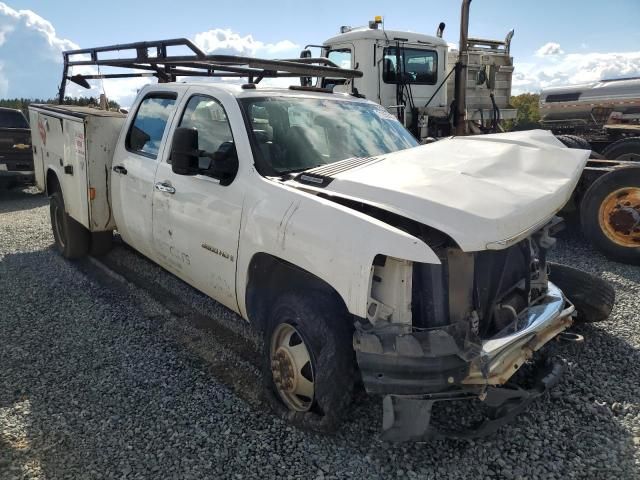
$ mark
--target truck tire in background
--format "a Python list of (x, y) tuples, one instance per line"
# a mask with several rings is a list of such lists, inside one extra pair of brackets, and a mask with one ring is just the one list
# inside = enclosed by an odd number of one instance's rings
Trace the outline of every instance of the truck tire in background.
[(113, 231), (106, 231), (104, 232), (93, 232), (91, 233), (89, 254), (93, 256), (103, 256), (107, 254), (111, 249), (113, 244)]
[(582, 199), (580, 207), (580, 216), (583, 233), (592, 244), (610, 258), (620, 262), (640, 265), (640, 166), (620, 168), (599, 177), (587, 190)]
[(613, 160), (640, 161), (640, 137), (628, 137), (616, 141), (610, 144), (602, 151), (602, 155), (607, 159)]
[(58, 190), (53, 192), (49, 198), (50, 202), (50, 211), (51, 223), (56, 246), (58, 250), (65, 258), (72, 259), (78, 258), (87, 254), (89, 250), (90, 238), (90, 232), (83, 226), (68, 215), (65, 209), (62, 192)]
[(275, 301), (265, 329), (264, 345), (265, 359), (263, 375), (267, 397), (277, 413), (298, 427), (323, 432), (330, 432), (337, 429), (351, 402), (355, 380), (355, 356), (352, 344), (352, 327), (347, 314), (331, 296), (319, 291), (313, 291), (306, 293), (285, 293)]
[(556, 135), (556, 138), (560, 141), (567, 147), (576, 149), (581, 148), (578, 143), (575, 139), (568, 135)]
[(592, 323), (606, 320), (612, 311), (615, 301), (615, 291), (610, 283), (601, 278), (586, 272), (561, 264), (549, 262), (549, 280), (561, 289), (568, 299), (575, 306), (577, 313), (576, 321), (582, 323)]
[(563, 135), (566, 137), (570, 138), (578, 146), (574, 148), (578, 148), (588, 150), (592, 150), (592, 147), (590, 143), (585, 139), (576, 135)]

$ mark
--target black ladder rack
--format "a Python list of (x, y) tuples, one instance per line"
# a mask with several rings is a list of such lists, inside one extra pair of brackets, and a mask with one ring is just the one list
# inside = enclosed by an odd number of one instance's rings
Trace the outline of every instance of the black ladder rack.
[[(258, 83), (264, 78), (287, 77), (326, 77), (350, 79), (362, 77), (362, 71), (341, 68), (325, 57), (276, 60), (230, 55), (207, 55), (190, 40), (183, 38), (163, 40), (139, 42), (65, 51), (63, 53), (63, 75), (58, 94), (60, 103), (63, 103), (68, 80), (86, 88), (91, 88), (86, 80), (143, 77), (156, 77), (160, 83), (175, 82), (178, 77), (247, 77), (249, 83)], [(103, 66), (145, 71), (107, 74), (82, 74), (70, 75), (70, 68), (76, 66)], [(128, 58), (108, 58), (107, 54), (131, 49), (135, 55)], [(167, 51), (168, 47), (185, 47), (191, 53), (183, 55), (169, 55)]]

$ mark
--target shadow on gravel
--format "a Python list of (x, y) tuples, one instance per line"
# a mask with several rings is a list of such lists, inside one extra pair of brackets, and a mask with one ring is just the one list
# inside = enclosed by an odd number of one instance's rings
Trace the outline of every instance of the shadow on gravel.
[(35, 187), (28, 187), (21, 189), (0, 189), (0, 213), (7, 213), (31, 209), (43, 206), (48, 204), (48, 198)]

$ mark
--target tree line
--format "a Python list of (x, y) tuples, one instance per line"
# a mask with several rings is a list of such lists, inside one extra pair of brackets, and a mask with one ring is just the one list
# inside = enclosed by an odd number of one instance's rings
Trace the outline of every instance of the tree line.
[[(539, 98), (539, 94), (524, 93), (516, 96), (512, 96), (510, 102), (513, 107), (517, 109), (517, 116), (515, 120), (509, 120), (505, 122), (505, 130), (507, 131), (540, 128)], [(28, 106), (32, 103), (49, 103), (58, 104), (57, 99), (38, 99), (15, 98), (11, 99), (0, 99), (0, 107), (7, 107), (21, 110), (28, 116)], [(91, 97), (65, 97), (64, 104), (68, 105), (89, 106), (97, 107), (99, 104), (99, 99)], [(116, 110), (121, 107), (117, 102), (110, 100), (108, 104), (110, 110)]]
[(525, 93), (516, 96), (512, 96), (510, 102), (513, 108), (517, 109), (517, 114), (516, 119), (505, 121), (505, 131), (522, 130), (527, 130), (540, 128), (539, 94)]

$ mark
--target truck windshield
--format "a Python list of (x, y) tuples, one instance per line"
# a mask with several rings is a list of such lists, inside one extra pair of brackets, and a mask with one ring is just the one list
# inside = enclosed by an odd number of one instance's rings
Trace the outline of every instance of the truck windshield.
[(29, 125), (24, 116), (21, 112), (10, 110), (0, 110), (0, 128), (9, 128), (30, 129)]
[(368, 157), (413, 147), (419, 144), (410, 133), (384, 108), (374, 104), (334, 99), (291, 97), (250, 97), (239, 100), (249, 122), (254, 156), (276, 174), (281, 174), (303, 170), (353, 157)]

